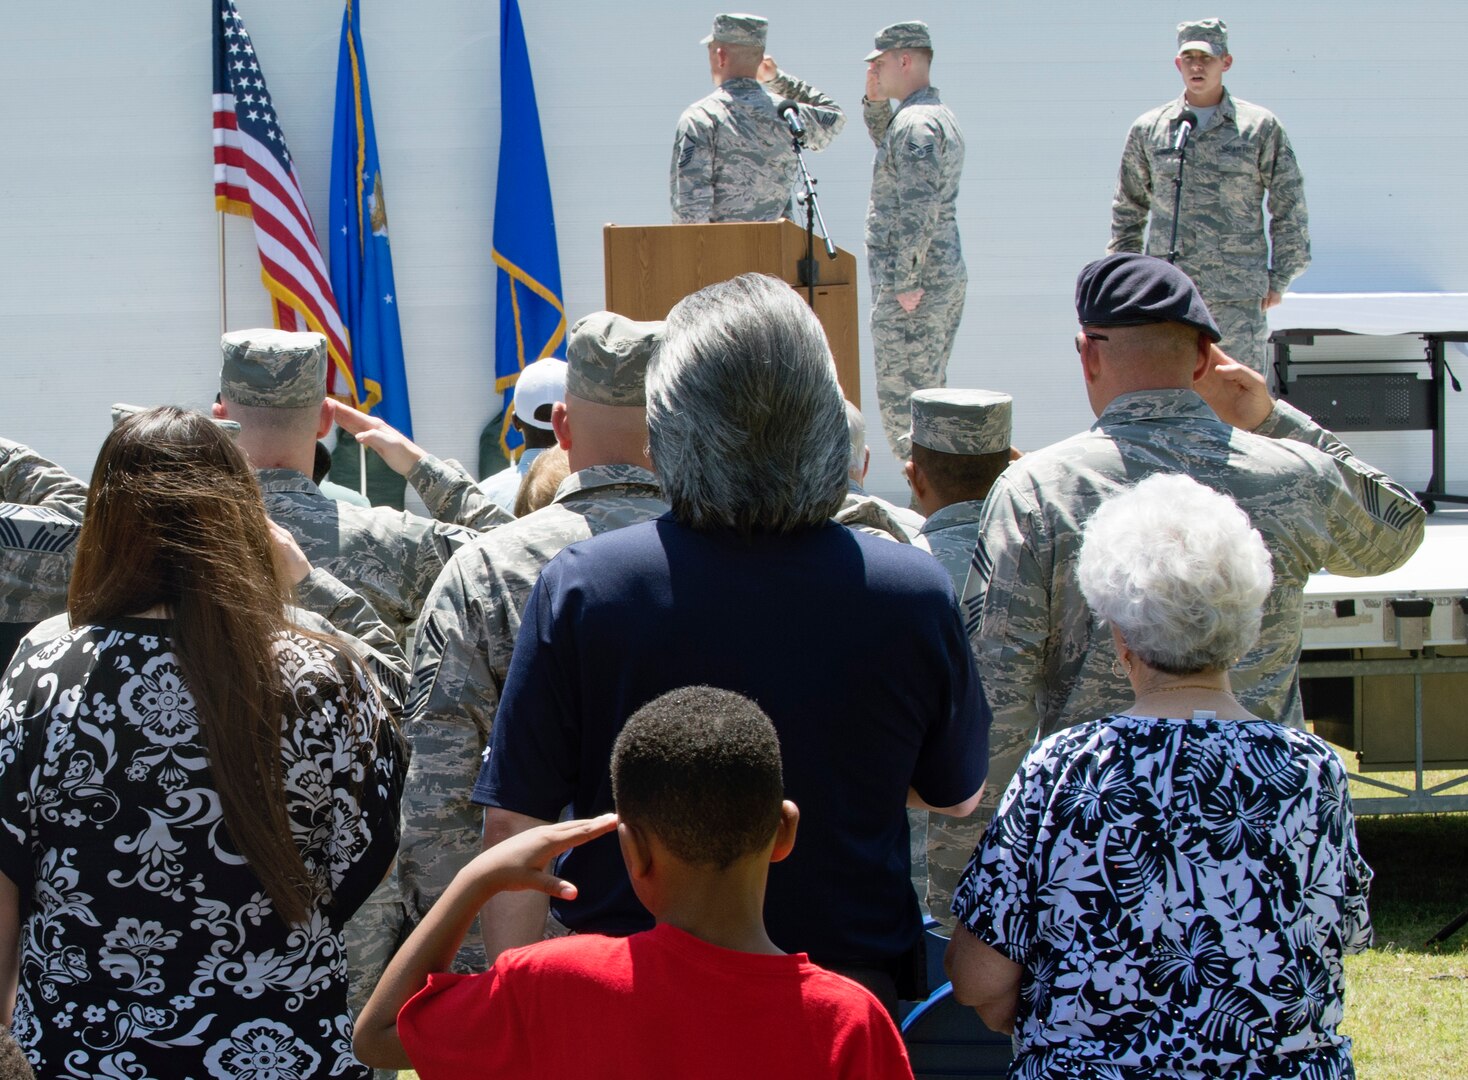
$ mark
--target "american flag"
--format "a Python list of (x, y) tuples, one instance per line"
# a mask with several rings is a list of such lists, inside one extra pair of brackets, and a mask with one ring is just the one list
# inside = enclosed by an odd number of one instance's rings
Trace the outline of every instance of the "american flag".
[(255, 50), (233, 0), (216, 0), (213, 30), (214, 50), (213, 113), (215, 196), (217, 210), (252, 217), (264, 286), (272, 297), (277, 328), (294, 331), (300, 329), (299, 320), (326, 337), (331, 357), (330, 390), (356, 403), (349, 339), (340, 315), (307, 206)]

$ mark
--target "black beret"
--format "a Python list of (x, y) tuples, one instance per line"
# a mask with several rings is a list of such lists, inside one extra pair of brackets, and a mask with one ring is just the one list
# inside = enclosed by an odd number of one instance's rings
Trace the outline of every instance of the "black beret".
[(1118, 253), (1090, 263), (1081, 272), (1077, 281), (1075, 302), (1080, 325), (1100, 327), (1179, 323), (1194, 327), (1218, 343), (1222, 336), (1194, 283), (1183, 271), (1163, 259), (1135, 253)]

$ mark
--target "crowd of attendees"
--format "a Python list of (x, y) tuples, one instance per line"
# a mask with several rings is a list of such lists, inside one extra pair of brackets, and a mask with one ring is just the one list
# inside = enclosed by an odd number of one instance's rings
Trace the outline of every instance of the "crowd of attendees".
[[(1301, 576), (1323, 566), (1370, 574), (1401, 564), (1422, 538), (1421, 507), (1214, 347), (1219, 333), (1190, 280), (1164, 261), (1128, 254), (1087, 266), (1077, 288), (1081, 369), (1097, 428), (1024, 457), (1009, 447), (1009, 398), (975, 391), (926, 391), (914, 400), (910, 478), (921, 515), (866, 494), (861, 414), (844, 401), (821, 326), (794, 290), (753, 274), (690, 294), (659, 324), (599, 312), (572, 328), (567, 361), (531, 374), (519, 419), (536, 460), (485, 482), (325, 396), (325, 350), (318, 336), (253, 330), (227, 335), (213, 417), (172, 407), (119, 411), (86, 487), (26, 447), (0, 441), (2, 617), (14, 651), (0, 687), (0, 1014), (36, 1076), (360, 1077), (410, 1067), (423, 1076), (910, 1077), (897, 1017), (926, 994), (926, 909), (952, 931), (945, 960), (957, 997), (1014, 1042), (1014, 1077), (1351, 1077), (1341, 956), (1370, 945), (1367, 890), (1342, 764), (1293, 711)], [(433, 518), (331, 499), (313, 481), (317, 440), (335, 423), (412, 482)]]

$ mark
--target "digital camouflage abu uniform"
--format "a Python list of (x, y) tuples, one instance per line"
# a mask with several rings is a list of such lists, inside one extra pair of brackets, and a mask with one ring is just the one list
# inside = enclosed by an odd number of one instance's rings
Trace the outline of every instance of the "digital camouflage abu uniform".
[[(864, 235), (873, 294), (871, 324), (879, 404), (884, 430), (895, 455), (905, 460), (908, 455), (910, 393), (918, 389), (942, 386), (964, 304), (967, 280), (956, 219), (956, 202), (965, 154), (963, 137), (953, 113), (942, 103), (936, 88), (929, 86), (913, 92), (894, 110), (889, 100), (863, 101), (864, 121), (877, 149)], [(927, 26), (919, 21), (891, 25), (878, 33), (870, 60), (884, 51), (905, 48), (932, 48)], [(922, 288), (922, 300), (913, 312), (904, 311), (895, 297)]]
[(1091, 430), (1021, 458), (998, 479), (986, 501), (974, 563), (963, 598), (965, 618), (995, 719), (991, 740), (990, 784), (980, 813), (988, 817), (1029, 745), (1057, 730), (1121, 710), (1134, 699), (1128, 681), (1112, 667), (1115, 656), (1109, 630), (1091, 615), (1075, 575), (1084, 523), (1101, 500), (1155, 472), (1180, 472), (1233, 497), (1263, 536), (1273, 558), (1274, 584), (1264, 606), (1260, 637), (1231, 673), (1233, 689), (1244, 706), (1258, 715), (1300, 728), (1303, 722), (1296, 667), (1301, 647), (1303, 588), (1308, 575), (1322, 568), (1341, 575), (1381, 574), (1405, 563), (1422, 539), (1425, 514), (1412, 495), (1381, 472), (1356, 458), (1334, 435), (1288, 404), (1277, 401), (1270, 416), (1252, 433), (1223, 424), (1196, 392), (1178, 389), (1127, 393), (1108, 404)]
[(21, 629), (64, 610), (75, 550), (87, 496), (87, 486), (64, 469), (23, 445), (0, 437), (0, 623), (16, 627), (17, 637)]
[[(670, 197), (674, 223), (774, 221), (785, 215), (798, 177), (790, 129), (776, 110), (783, 98), (796, 102), (808, 150), (824, 150), (844, 126), (845, 115), (834, 100), (782, 70), (766, 86), (748, 77), (728, 79), (706, 97), (685, 109), (678, 122), (673, 148), (670, 175)], [(762, 17), (744, 15), (718, 15), (712, 33), (702, 44), (713, 42), (764, 48), (767, 24)]]
[[(421, 919), (466, 862), (480, 851), (484, 811), (470, 802), (519, 629), (523, 607), (543, 567), (565, 547), (604, 532), (656, 518), (668, 510), (656, 477), (646, 468), (628, 464), (606, 464), (580, 469), (561, 483), (551, 504), (469, 544), (455, 555), (431, 591), (417, 640), (406, 732), (413, 750), (404, 792), (399, 871), (403, 897), (412, 918)], [(610, 313), (597, 313), (576, 323), (568, 340), (568, 395), (600, 404), (642, 409), (646, 363), (661, 338), (661, 323), (638, 323)], [(480, 934), (474, 929), (459, 952), (456, 971), (483, 971), (485, 960)]]
[[(1191, 136), (1186, 149), (1177, 263), (1196, 283), (1224, 337), (1219, 346), (1232, 357), (1261, 372), (1266, 371), (1268, 324), (1260, 304), (1270, 290), (1282, 295), (1311, 262), (1303, 178), (1286, 132), (1268, 109), (1232, 97), (1225, 91), (1216, 113)], [(1173, 148), (1186, 99), (1181, 97), (1136, 119), (1126, 138), (1113, 205), (1109, 252), (1143, 252), (1166, 259), (1175, 212), (1174, 185), (1179, 154)], [(1179, 45), (1227, 54), (1226, 27), (1216, 19), (1179, 26)], [(1266, 239), (1262, 203), (1267, 192), (1270, 220)]]
[[(1012, 398), (1006, 394), (974, 389), (932, 389), (915, 392), (911, 398), (911, 443), (940, 453), (969, 456), (1008, 454), (1012, 436)], [(971, 818), (955, 818), (944, 815), (926, 815), (922, 865), (926, 876), (925, 888), (919, 886), (919, 896), (926, 894), (928, 911), (951, 932), (954, 921), (950, 909), (953, 894), (982, 832), (982, 826)], [(952, 579), (956, 595), (961, 595), (975, 548), (983, 499), (955, 501), (927, 516), (921, 536)]]
[[(284, 467), (256, 471), (268, 515), (292, 534), (310, 563), (331, 573), (366, 599), (402, 644), (434, 581), (454, 551), (476, 535), (472, 530), (385, 507), (364, 508), (330, 499), (304, 474)], [(322, 335), (261, 329), (232, 332), (222, 337), (221, 395), (226, 402), (250, 407), (303, 409), (322, 405), (326, 387), (326, 344)], [(350, 1004), (359, 1011), (384, 971), (407, 924), (394, 879), (380, 885), (345, 926)], [(462, 497), (486, 503), (465, 475)], [(511, 517), (489, 504), (486, 514), (507, 522)], [(421, 468), (431, 471), (435, 459)]]

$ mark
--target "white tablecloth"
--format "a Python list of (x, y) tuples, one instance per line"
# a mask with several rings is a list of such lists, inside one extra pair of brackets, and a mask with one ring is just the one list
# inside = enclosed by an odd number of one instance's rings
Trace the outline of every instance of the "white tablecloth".
[(1415, 333), (1468, 332), (1468, 293), (1287, 293), (1281, 303), (1267, 313), (1270, 331), (1294, 329), (1330, 329), (1365, 335), (1394, 335)]

